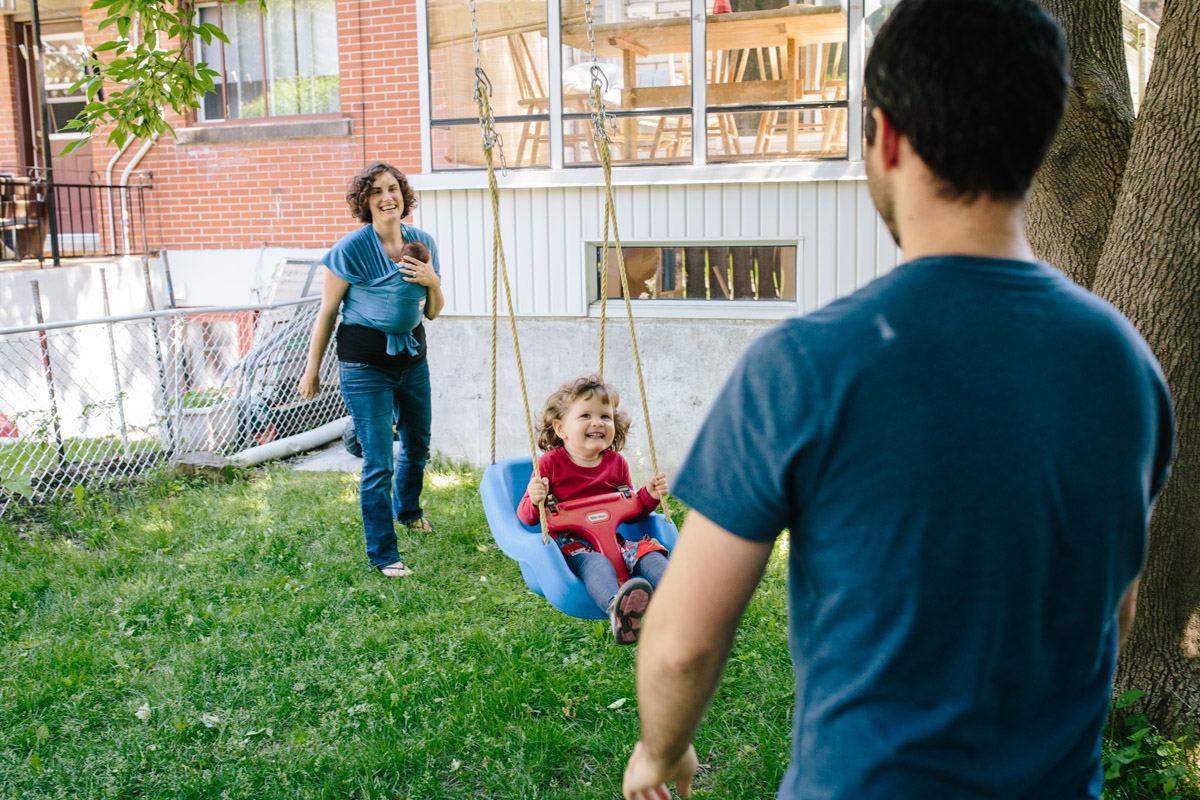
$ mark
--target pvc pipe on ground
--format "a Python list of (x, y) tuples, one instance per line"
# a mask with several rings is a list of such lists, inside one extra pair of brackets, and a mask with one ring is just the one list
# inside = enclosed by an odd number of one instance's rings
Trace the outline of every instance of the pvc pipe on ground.
[(341, 437), (346, 424), (351, 418), (347, 416), (326, 424), (315, 429), (244, 450), (230, 457), (229, 462), (238, 466), (254, 466), (270, 460), (288, 457), (319, 447)]

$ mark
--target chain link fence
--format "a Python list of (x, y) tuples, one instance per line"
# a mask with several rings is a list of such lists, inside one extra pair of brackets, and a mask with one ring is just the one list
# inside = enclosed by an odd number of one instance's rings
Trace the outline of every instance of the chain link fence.
[(347, 414), (338, 386), (336, 358), (327, 350), (322, 366), (322, 391), (309, 402), (300, 397), (296, 386), (304, 368), (319, 297), (251, 307), (175, 310), (0, 330), (0, 517), (22, 499), (37, 502), (72, 486), (90, 486), (127, 478), (196, 450), (227, 455), (326, 424)]

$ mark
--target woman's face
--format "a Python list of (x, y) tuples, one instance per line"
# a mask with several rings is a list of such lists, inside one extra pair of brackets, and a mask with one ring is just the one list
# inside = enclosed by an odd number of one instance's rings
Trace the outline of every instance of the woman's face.
[(404, 199), (399, 182), (391, 172), (385, 170), (374, 179), (368, 200), (372, 223), (383, 222), (392, 219), (401, 219), (404, 208)]

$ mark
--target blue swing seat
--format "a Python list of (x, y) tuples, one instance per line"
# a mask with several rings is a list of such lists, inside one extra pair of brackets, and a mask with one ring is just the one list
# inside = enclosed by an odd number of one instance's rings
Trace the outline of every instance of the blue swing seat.
[[(492, 535), (501, 550), (518, 563), (523, 577), (529, 589), (547, 600), (558, 610), (572, 617), (590, 619), (607, 619), (604, 610), (597, 607), (578, 578), (571, 572), (553, 539), (547, 544), (542, 543), (540, 526), (527, 526), (518, 518), (516, 510), (528, 486), (533, 470), (533, 460), (527, 457), (499, 461), (485, 470), (480, 483), (480, 492)], [(654, 537), (670, 551), (674, 548), (678, 535), (675, 525), (662, 514), (654, 513), (647, 518), (632, 524), (623, 524), (617, 529), (626, 540), (635, 541), (646, 536)]]

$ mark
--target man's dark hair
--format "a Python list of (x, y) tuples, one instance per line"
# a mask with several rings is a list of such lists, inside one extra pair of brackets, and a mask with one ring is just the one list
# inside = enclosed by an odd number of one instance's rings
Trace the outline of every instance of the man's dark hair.
[(901, 0), (879, 31), (866, 64), (867, 123), (864, 131), (873, 145), (875, 126), (869, 114), (877, 105), (944, 185), (946, 196), (971, 200), (982, 194), (997, 199), (1023, 198), (1056, 133), (1063, 114), (1069, 80), (1065, 42), (1058, 27), (1035, 0)]

